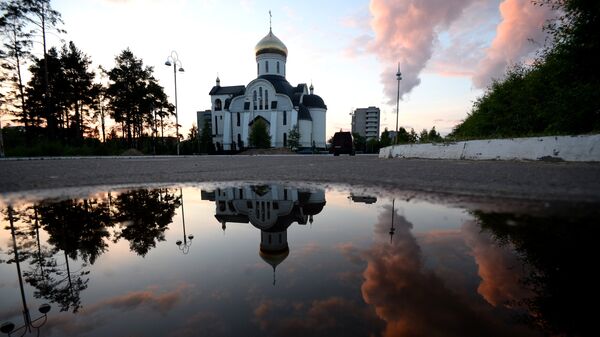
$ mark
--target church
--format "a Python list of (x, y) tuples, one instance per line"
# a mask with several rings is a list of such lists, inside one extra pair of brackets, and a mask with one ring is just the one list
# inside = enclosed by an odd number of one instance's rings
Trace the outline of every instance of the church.
[(269, 33), (259, 41), (255, 48), (257, 78), (246, 85), (222, 86), (218, 77), (215, 85), (209, 93), (211, 100), (210, 121), (213, 143), (216, 149), (225, 151), (238, 150), (248, 147), (248, 140), (253, 124), (260, 120), (267, 126), (271, 140), (271, 147), (287, 147), (290, 133), (294, 127), (299, 127), (299, 148), (326, 148), (326, 115), (327, 107), (322, 98), (315, 94), (313, 85), (307, 86), (304, 82), (293, 87), (286, 79), (286, 64), (288, 50), (284, 43), (274, 35), (270, 27)]

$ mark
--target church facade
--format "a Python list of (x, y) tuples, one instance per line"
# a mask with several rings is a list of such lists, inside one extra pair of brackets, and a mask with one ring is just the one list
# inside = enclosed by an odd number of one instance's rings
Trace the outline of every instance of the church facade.
[(287, 48), (280, 39), (276, 37), (270, 28), (269, 33), (259, 41), (255, 48), (257, 77), (246, 85), (228, 86), (221, 86), (219, 77), (216, 80), (216, 84), (209, 93), (211, 100), (211, 125), (213, 143), (217, 149), (226, 151), (240, 149), (248, 147), (248, 140), (253, 124), (260, 120), (268, 127), (272, 147), (284, 147), (288, 146), (289, 135), (295, 126), (299, 127), (299, 148), (325, 148), (326, 140), (326, 115), (327, 107), (322, 98), (315, 94), (312, 84), (308, 87), (304, 82), (293, 87), (286, 79), (286, 64), (288, 52)]

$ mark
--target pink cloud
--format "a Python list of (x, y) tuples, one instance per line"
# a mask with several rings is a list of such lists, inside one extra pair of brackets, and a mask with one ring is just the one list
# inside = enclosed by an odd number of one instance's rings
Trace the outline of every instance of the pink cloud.
[(467, 245), (471, 247), (473, 255), (478, 266), (478, 273), (481, 278), (481, 282), (477, 291), (487, 302), (495, 306), (513, 306), (526, 298), (530, 297), (532, 294), (520, 281), (525, 278), (525, 270), (514, 251), (506, 247), (499, 246), (488, 233), (482, 232), (476, 221), (470, 221), (463, 224), (462, 229)]
[(398, 61), (403, 75), (400, 90), (401, 95), (407, 93), (420, 84), (420, 74), (433, 54), (433, 48), (439, 31), (447, 27), (458, 18), (466, 7), (477, 0), (372, 0), (370, 4), (370, 10), (373, 17), (371, 25), (376, 37), (367, 45), (367, 50), (376, 54), (382, 63), (384, 68), (381, 74), (381, 80), (384, 85), (384, 91), (391, 103), (395, 102), (397, 86), (396, 75)]
[(547, 34), (543, 28), (548, 19), (552, 18), (555, 13), (547, 6), (534, 6), (530, 0), (504, 0), (499, 7), (502, 19), (496, 30), (496, 35), (484, 58), (480, 61), (473, 79), (475, 86), (483, 88), (489, 85), (493, 79), (500, 79), (510, 65), (525, 61), (544, 45)]
[(361, 288), (364, 301), (373, 306), (378, 317), (387, 322), (382, 336), (526, 336), (531, 334), (521, 326), (506, 326), (500, 317), (490, 310), (484, 310), (479, 303), (448, 287), (446, 281), (437, 274), (425, 268), (421, 248), (412, 232), (413, 225), (397, 213), (393, 214), (396, 231), (390, 244), (388, 233), (391, 222), (390, 206), (381, 213), (375, 226), (375, 235), (376, 243), (365, 253), (368, 263), (363, 273), (364, 281)]

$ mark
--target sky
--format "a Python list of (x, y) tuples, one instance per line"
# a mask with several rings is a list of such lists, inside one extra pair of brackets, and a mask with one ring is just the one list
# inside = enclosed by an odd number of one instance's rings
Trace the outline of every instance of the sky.
[[(467, 116), (473, 104), (493, 78), (500, 78), (508, 66), (520, 62), (529, 62), (545, 40), (543, 24), (551, 14), (548, 9), (533, 6), (529, 0), (311, 0), (300, 1), (218, 0), (53, 0), (52, 7), (61, 13), (67, 33), (60, 36), (64, 41), (72, 41), (91, 58), (94, 67), (113, 68), (116, 54), (128, 48), (148, 66), (154, 67), (154, 75), (174, 102), (174, 82), (172, 69), (164, 65), (167, 57), (175, 50), (186, 72), (177, 75), (179, 121), (184, 135), (196, 120), (196, 111), (210, 108), (209, 92), (219, 75), (222, 86), (245, 85), (256, 77), (254, 46), (269, 31), (269, 9), (272, 13), (272, 30), (288, 47), (287, 80), (294, 86), (300, 83), (313, 83), (316, 92), (327, 104), (327, 137), (340, 130), (351, 130), (351, 110), (375, 105), (381, 109), (381, 128), (395, 129), (397, 84), (396, 73), (399, 63), (403, 78), (400, 83), (399, 126), (418, 131), (434, 127), (444, 135)], [(51, 37), (50, 44), (60, 44), (59, 38)]]

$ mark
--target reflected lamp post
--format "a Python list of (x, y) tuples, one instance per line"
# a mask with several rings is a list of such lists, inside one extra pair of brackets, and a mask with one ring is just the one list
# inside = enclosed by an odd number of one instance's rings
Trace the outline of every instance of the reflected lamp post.
[(184, 208), (183, 199), (182, 188), (180, 188), (180, 192), (181, 206), (182, 213), (183, 235), (183, 242), (182, 240), (178, 240), (177, 239), (176, 244), (178, 247), (183, 253), (184, 254), (188, 254), (194, 236), (190, 234), (191, 235), (186, 235), (185, 223)]
[(176, 51), (172, 51), (168, 57), (165, 63), (166, 66), (173, 66), (174, 80), (175, 104), (176, 126), (177, 150), (177, 155), (181, 154), (180, 153), (179, 129), (178, 116), (177, 92), (177, 71), (184, 72), (181, 61), (179, 59), (178, 55)]
[(400, 71), (400, 63), (398, 63), (398, 69), (396, 74), (397, 82), (397, 106), (396, 126), (396, 130), (395, 128), (396, 134), (394, 144), (397, 144), (398, 140), (398, 125), (399, 105), (399, 92), (400, 82), (402, 79), (402, 75)]
[[(40, 332), (39, 329), (47, 322), (47, 314), (52, 307), (48, 304), (42, 304), (38, 310), (42, 315), (34, 319), (32, 319), (26, 300), (24, 290), (19, 258), (14, 225), (13, 208), (9, 206), (8, 211), (11, 232), (13, 244), (14, 255), (17, 268), (23, 311), (24, 324), (16, 328), (14, 323), (10, 322), (5, 322), (0, 325), (0, 332), (4, 333), (10, 336), (24, 336), (27, 332), (31, 333), (34, 328), (38, 336)], [(14, 334), (20, 331), (20, 334)]]

